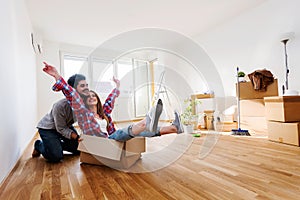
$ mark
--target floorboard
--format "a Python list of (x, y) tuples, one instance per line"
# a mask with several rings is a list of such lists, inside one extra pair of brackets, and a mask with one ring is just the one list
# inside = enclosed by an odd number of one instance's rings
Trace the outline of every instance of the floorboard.
[[(299, 199), (300, 193), (300, 147), (271, 142), (265, 138), (243, 137), (237, 137), (226, 135), (213, 136), (209, 135), (203, 135), (199, 138), (194, 138), (191, 144), (177, 160), (168, 165), (158, 169), (142, 173), (123, 172), (104, 166), (81, 164), (79, 160), (79, 156), (65, 155), (63, 162), (53, 163), (46, 162), (43, 157), (31, 158), (32, 144), (28, 147), (11, 173), (0, 187), (0, 200), (23, 199), (121, 199), (239, 199), (289, 199)], [(143, 156), (136, 166), (151, 165), (157, 165), (177, 150), (172, 148), (167, 151), (163, 151), (170, 145), (170, 140), (177, 135), (163, 136), (154, 140), (147, 141), (149, 151), (156, 151), (156, 153)]]

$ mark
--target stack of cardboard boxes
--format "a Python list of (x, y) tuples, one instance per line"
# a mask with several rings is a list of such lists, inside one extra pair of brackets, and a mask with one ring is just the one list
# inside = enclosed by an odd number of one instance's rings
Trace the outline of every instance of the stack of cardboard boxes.
[(248, 130), (251, 135), (267, 135), (267, 121), (265, 115), (265, 108), (264, 97), (273, 96), (278, 96), (278, 86), (277, 79), (275, 79), (274, 82), (267, 87), (267, 91), (263, 92), (254, 90), (253, 86), (251, 82), (240, 82), (240, 119), (240, 125), (242, 129)]
[(264, 98), (266, 109), (266, 119), (268, 120), (267, 124), (268, 132), (268, 136), (269, 140), (293, 145), (300, 146), (300, 136), (299, 138), (300, 128), (300, 96), (278, 96), (274, 97), (266, 97)]

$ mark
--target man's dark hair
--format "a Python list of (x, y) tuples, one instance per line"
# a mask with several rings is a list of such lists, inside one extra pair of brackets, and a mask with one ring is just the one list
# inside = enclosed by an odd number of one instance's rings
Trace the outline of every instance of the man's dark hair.
[(84, 75), (80, 74), (75, 74), (69, 78), (67, 82), (69, 85), (76, 89), (76, 88), (78, 84), (78, 82), (83, 81), (81, 80), (86, 80), (86, 77)]

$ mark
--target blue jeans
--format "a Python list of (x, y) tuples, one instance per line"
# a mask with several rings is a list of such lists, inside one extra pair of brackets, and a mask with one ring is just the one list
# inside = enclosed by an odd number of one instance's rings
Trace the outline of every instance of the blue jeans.
[[(63, 160), (63, 151), (67, 151), (77, 155), (80, 153), (77, 149), (78, 147), (78, 142), (77, 140), (69, 139), (64, 137), (59, 133), (56, 130), (38, 129), (38, 131), (42, 140), (43, 141), (37, 140), (35, 143), (34, 148), (42, 154), (44, 158), (51, 162), (59, 162), (62, 158)], [(76, 131), (72, 126), (71, 129), (73, 129), (75, 133)]]
[[(121, 129), (120, 129), (116, 131), (107, 138), (112, 139), (123, 142), (133, 138), (134, 137), (130, 136), (129, 131), (129, 127)], [(159, 136), (159, 132), (160, 128), (158, 126), (157, 131), (158, 129), (157, 133), (154, 132), (144, 131), (137, 135), (137, 136), (148, 137), (152, 137)]]

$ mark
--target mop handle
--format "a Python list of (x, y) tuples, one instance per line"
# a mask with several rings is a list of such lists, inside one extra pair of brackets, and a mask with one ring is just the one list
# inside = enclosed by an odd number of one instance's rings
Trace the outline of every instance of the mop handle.
[(238, 129), (240, 129), (240, 86), (238, 74), (239, 74), (239, 67), (237, 67), (237, 103), (238, 117), (237, 115), (238, 119)]

